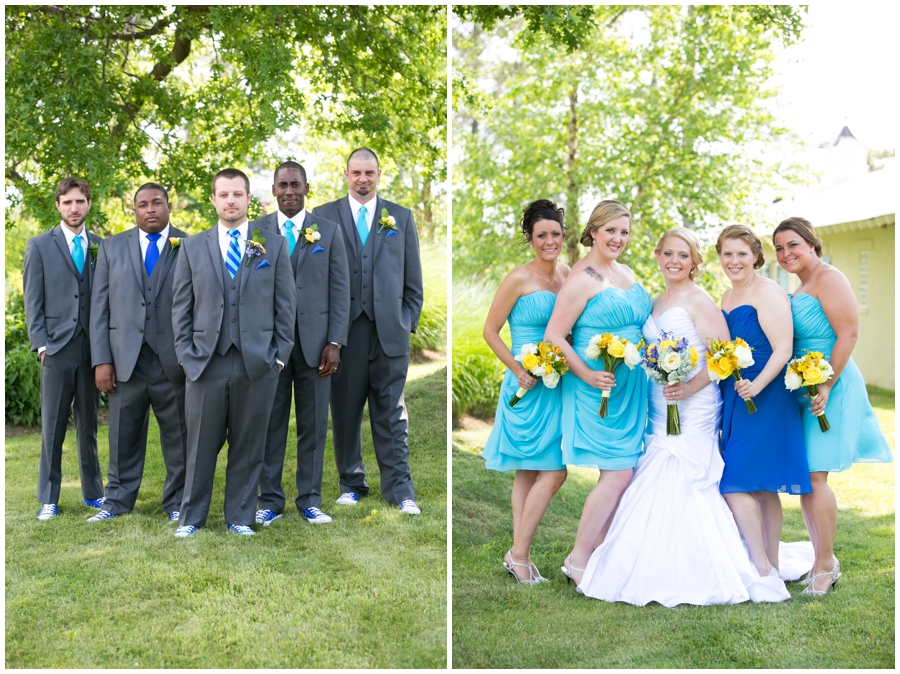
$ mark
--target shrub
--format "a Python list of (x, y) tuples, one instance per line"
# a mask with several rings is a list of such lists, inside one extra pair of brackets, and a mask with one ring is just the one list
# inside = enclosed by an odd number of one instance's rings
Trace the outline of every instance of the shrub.
[[(494, 415), (498, 399), (500, 385), (506, 368), (485, 342), (482, 335), (484, 323), (496, 290), (493, 284), (465, 280), (453, 282), (453, 294), (452, 411), (454, 420), (463, 414), (489, 418)], [(508, 327), (504, 327), (503, 336), (508, 342)]]
[(37, 356), (30, 348), (25, 320), (24, 299), (21, 293), (14, 291), (8, 295), (6, 304), (5, 365), (5, 405), (6, 419), (14, 424), (36, 425), (40, 423), (40, 364)]
[(421, 244), (424, 288), (424, 299), (423, 308), (416, 333), (411, 335), (410, 346), (411, 355), (426, 349), (433, 351), (446, 352), (447, 296), (447, 261), (446, 246), (438, 241)]

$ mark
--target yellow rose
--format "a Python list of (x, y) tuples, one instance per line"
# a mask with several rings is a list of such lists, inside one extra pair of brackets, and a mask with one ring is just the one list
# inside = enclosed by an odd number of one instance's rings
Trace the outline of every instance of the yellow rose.
[(610, 355), (616, 358), (622, 358), (625, 353), (625, 344), (621, 341), (617, 339), (613, 339), (610, 343), (607, 349)]
[(699, 359), (699, 355), (697, 351), (694, 347), (689, 347), (689, 355), (692, 369), (696, 365)]
[(818, 366), (810, 365), (806, 369), (804, 373), (804, 380), (806, 385), (818, 385), (826, 382), (828, 378), (822, 370)]
[(539, 364), (539, 357), (533, 354), (529, 354), (524, 357), (522, 362), (525, 369), (530, 371)]
[(726, 357), (721, 358), (710, 361), (709, 368), (718, 375), (720, 379), (724, 379), (732, 374), (734, 367), (730, 358)]
[(546, 374), (550, 374), (553, 370), (553, 369), (552, 365), (548, 364), (544, 366), (545, 372)]
[(607, 349), (613, 338), (613, 336), (609, 333), (604, 333), (601, 337), (599, 345), (600, 349)]
[(668, 348), (674, 348), (677, 342), (670, 340), (664, 340), (659, 345), (659, 349), (660, 351), (664, 350)]

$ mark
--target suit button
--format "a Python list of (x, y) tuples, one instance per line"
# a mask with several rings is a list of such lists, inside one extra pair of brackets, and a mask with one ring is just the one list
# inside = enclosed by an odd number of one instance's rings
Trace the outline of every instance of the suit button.
[(139, 333), (143, 333), (143, 330), (141, 329), (139, 329)]
[(366, 260), (368, 256), (367, 255), (367, 254), (364, 254), (363, 256)]
[(81, 280), (80, 278), (80, 282), (83, 283), (84, 281), (83, 277)]
[(81, 293), (82, 298), (84, 295), (84, 293)]
[(143, 301), (141, 304), (142, 308), (143, 306), (144, 308), (145, 304)]
[(232, 321), (230, 322), (235, 323), (236, 321), (236, 319), (232, 318)]
[(232, 302), (231, 305), (234, 306), (235, 306), (235, 302)]
[(363, 289), (367, 289), (367, 285), (363, 285)]
[(146, 320), (148, 320), (149, 321), (151, 317), (149, 316), (151, 315), (147, 315)]
[(73, 318), (73, 322), (77, 322), (77, 319), (75, 318)]
[(366, 300), (362, 300), (362, 304), (366, 305), (365, 304), (367, 303)]
[(149, 285), (147, 288), (148, 291), (151, 291), (151, 287)]
[(77, 295), (74, 295), (75, 299), (78, 299), (79, 295), (75, 294)]
[(224, 307), (224, 304), (220, 304), (220, 308)]
[(357, 274), (357, 270), (354, 270), (353, 273), (356, 274)]

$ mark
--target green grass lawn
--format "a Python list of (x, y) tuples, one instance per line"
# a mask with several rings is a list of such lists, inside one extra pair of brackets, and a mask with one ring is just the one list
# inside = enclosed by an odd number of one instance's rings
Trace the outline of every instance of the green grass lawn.
[[(226, 533), (223, 511), (225, 450), (220, 456), (211, 510), (207, 526), (191, 538), (178, 540), (159, 503), (164, 474), (156, 422), (151, 420), (147, 465), (137, 506), (132, 513), (111, 521), (89, 524), (84, 520), (94, 512), (82, 504), (73, 432), (69, 433), (64, 449), (60, 517), (39, 523), (34, 495), (40, 448), (39, 434), (6, 440), (6, 595), (5, 650), (7, 667), (50, 668), (200, 667), (211, 668), (445, 668), (447, 599), (446, 560), (446, 361), (412, 365), (406, 391), (410, 422), (411, 466), (422, 516), (409, 517), (380, 498), (378, 472), (366, 416), (364, 424), (364, 459), (372, 492), (355, 507), (334, 506), (339, 490), (329, 436), (323, 481), (323, 509), (335, 519), (332, 524), (313, 526), (297, 515), (293, 502), (296, 452), (287, 451), (284, 484), (288, 502), (283, 518), (249, 538)], [(101, 467), (108, 465), (107, 427), (101, 427), (99, 437)], [(292, 417), (288, 447), (295, 447), (296, 435)]]
[[(574, 469), (552, 503), (536, 535), (531, 558), (551, 582), (534, 586), (516, 585), (501, 567), (502, 556), (511, 545), (510, 495), (513, 475), (487, 471), (479, 457), (487, 430), (454, 432), (453, 471), (453, 667), (479, 668), (893, 668), (895, 604), (894, 575), (894, 465), (856, 464), (851, 470), (829, 477), (839, 503), (836, 551), (844, 575), (835, 591), (819, 598), (801, 596), (801, 585), (788, 583), (793, 599), (784, 603), (699, 607), (684, 605), (669, 609), (655, 603), (644, 607), (598, 601), (578, 596), (558, 570), (572, 545), (584, 500), (596, 481), (597, 471)], [(784, 496), (784, 541), (808, 540), (797, 497)], [(889, 443), (894, 448), (894, 400), (892, 392), (874, 390), (869, 393)]]

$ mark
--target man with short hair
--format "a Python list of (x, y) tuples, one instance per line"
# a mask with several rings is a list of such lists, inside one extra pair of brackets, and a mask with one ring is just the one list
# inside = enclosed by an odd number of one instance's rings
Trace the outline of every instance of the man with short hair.
[(285, 238), (265, 229), (251, 232), (246, 214), (250, 201), (249, 178), (237, 169), (223, 169), (213, 179), (211, 196), (220, 220), (215, 227), (183, 240), (173, 283), (173, 321), (175, 349), (186, 376), (185, 411), (188, 437), (185, 487), (176, 537), (188, 537), (204, 525), (208, 516), (217, 457), (226, 439), (229, 445), (225, 489), (225, 518), (229, 531), (239, 535), (252, 535), (255, 521), (256, 492), (265, 451), (266, 430), (280, 371), (291, 355), (297, 296)]
[(277, 166), (273, 179), (272, 193), (279, 205), (276, 211), (252, 222), (250, 226), (280, 232), (288, 242), (297, 295), (297, 316), (294, 325), (294, 348), (281, 373), (268, 427), (264, 465), (260, 478), (256, 522), (267, 526), (280, 517), (285, 504), (285, 495), (281, 483), (293, 388), (297, 431), (296, 504), (298, 511), (312, 524), (328, 523), (332, 519), (321, 510), (321, 488), (332, 375), (338, 371), (341, 348), (347, 340), (350, 296), (347, 264), (342, 235), (337, 224), (305, 212), (304, 201), (309, 189), (305, 169), (297, 162), (289, 161)]
[(82, 178), (70, 177), (61, 181), (56, 189), (56, 207), (62, 218), (61, 223), (50, 231), (31, 238), (26, 245), (23, 276), (26, 319), (32, 349), (37, 351), (41, 360), (41, 397), (42, 437), (37, 499), (42, 505), (37, 519), (45, 521), (57, 515), (62, 476), (61, 461), (69, 410), (73, 407), (83, 502), (90, 507), (99, 509), (105, 500), (97, 450), (97, 433), (99, 392), (95, 386), (90, 353), (90, 304), (95, 250), (102, 239), (86, 230), (85, 221), (91, 205), (90, 185)]
[(171, 521), (177, 521), (184, 487), (187, 432), (184, 416), (185, 377), (175, 352), (172, 318), (172, 283), (181, 241), (188, 235), (169, 223), (171, 209), (167, 192), (163, 186), (147, 182), (133, 196), (136, 227), (107, 239), (101, 244), (92, 288), (91, 350), (97, 388), (109, 395), (109, 464), (106, 500), (101, 511), (87, 520), (94, 523), (133, 511), (141, 483), (146, 453), (149, 413), (151, 405), (158, 422), (166, 475), (162, 493), (162, 506)]
[(375, 153), (367, 148), (358, 148), (349, 155), (345, 177), (349, 187), (349, 196), (315, 208), (313, 214), (341, 223), (350, 270), (351, 320), (346, 348), (342, 350), (342, 363), (332, 382), (331, 403), (335, 456), (342, 493), (336, 504), (352, 505), (368, 493), (362, 456), (361, 428), (364, 405), (368, 402), (374, 448), (380, 469), (382, 497), (408, 514), (420, 514), (409, 468), (408, 417), (403, 394), (410, 357), (409, 338), (416, 330), (423, 303), (423, 284), (417, 232), (410, 210), (378, 197), (375, 192), (381, 173)]

